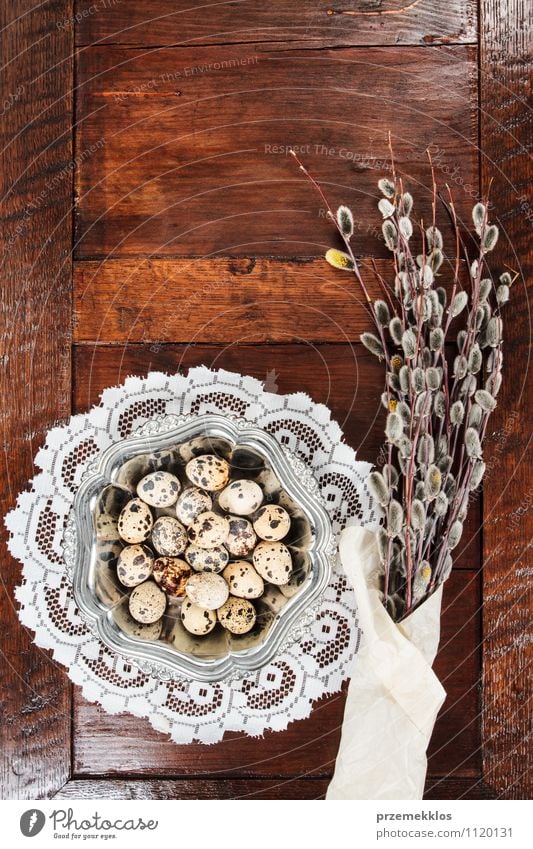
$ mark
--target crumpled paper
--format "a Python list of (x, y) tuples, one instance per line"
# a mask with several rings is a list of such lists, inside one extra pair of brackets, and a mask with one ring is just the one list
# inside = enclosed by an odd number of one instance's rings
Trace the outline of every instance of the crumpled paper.
[(422, 799), (427, 767), (426, 751), (438, 712), (446, 696), (445, 691), (431, 667), (439, 644), (442, 588), (438, 589), (427, 601), (400, 624), (394, 623), (383, 606), (378, 594), (379, 559), (375, 533), (359, 527), (346, 527), (340, 536), (340, 557), (345, 572), (355, 591), (363, 642), (355, 659), (347, 696), (340, 745), (333, 777), (326, 795), (327, 800), (388, 799)]

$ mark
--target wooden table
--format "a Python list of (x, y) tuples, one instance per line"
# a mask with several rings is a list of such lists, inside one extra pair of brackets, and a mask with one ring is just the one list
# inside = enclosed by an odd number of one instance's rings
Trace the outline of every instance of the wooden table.
[[(528, 669), (531, 628), (531, 583), (526, 566), (531, 489), (526, 455), (531, 421), (531, 397), (527, 398), (529, 322), (524, 281), (531, 270), (527, 226), (531, 219), (526, 151), (528, 136), (526, 42), (532, 7), (526, 0), (480, 0), (456, 0), (376, 0), (196, 3), (179, 0), (58, 0), (37, 4), (14, 0), (0, 8), (4, 69), (2, 180), (2, 339), (3, 511), (7, 510), (33, 473), (33, 458), (50, 426), (95, 403), (102, 388), (150, 369), (174, 370), (202, 363), (246, 372), (276, 384), (280, 393), (301, 389), (329, 405), (362, 459), (376, 460), (384, 427), (378, 406), (383, 374), (357, 341), (367, 321), (354, 288), (320, 259), (334, 238), (318, 202), (286, 153), (292, 144), (325, 185), (333, 202), (348, 202), (356, 212), (357, 252), (383, 263), (387, 252), (377, 236), (376, 182), (388, 164), (387, 132), (390, 128), (399, 168), (426, 217), (429, 207), (427, 149), (430, 145), (439, 180), (452, 186), (459, 214), (466, 219), (480, 188), (489, 186), (502, 236), (496, 262), (518, 272), (507, 317), (505, 382), (489, 439), (490, 470), (482, 499), (473, 506), (466, 540), (445, 590), (442, 643), (435, 668), (448, 693), (431, 742), (427, 798), (526, 798), (532, 790)], [(344, 694), (318, 702), (310, 718), (258, 740), (231, 733), (218, 746), (176, 745), (138, 718), (111, 716), (84, 699), (46, 652), (37, 649), (17, 619), (13, 591), (21, 570), (3, 548), (1, 596), (3, 797), (322, 798), (338, 747)]]

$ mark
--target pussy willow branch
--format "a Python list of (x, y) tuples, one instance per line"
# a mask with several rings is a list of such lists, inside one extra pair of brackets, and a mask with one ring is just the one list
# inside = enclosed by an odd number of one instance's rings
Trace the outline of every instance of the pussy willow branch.
[[(423, 221), (411, 221), (413, 199), (397, 176), (389, 137), (393, 180), (381, 179), (378, 186), (384, 196), (378, 205), (383, 217), (384, 242), (393, 255), (394, 286), (389, 288), (372, 260), (371, 267), (385, 298), (373, 302), (357, 261), (351, 243), (354, 230), (353, 214), (347, 206), (340, 206), (335, 216), (322, 188), (294, 152), (294, 158), (320, 198), (345, 247), (346, 253), (333, 249), (326, 254), (327, 261), (336, 268), (353, 271), (378, 335), (362, 333), (362, 344), (386, 363), (386, 379), (382, 400), (388, 412), (386, 477), (375, 470), (368, 478), (369, 487), (386, 512), (377, 538), (384, 575), (384, 600), (395, 618), (402, 618), (450, 573), (451, 552), (460, 540), (471, 490), (478, 486), (485, 470), (480, 447), (501, 381), (501, 304), (506, 302), (512, 279), (507, 272), (501, 275), (494, 308), (488, 303), (492, 280), (483, 278), (486, 253), (493, 249), (498, 237), (497, 227), (488, 224), (486, 205), (477, 203), (472, 212), (479, 243), (476, 260), (472, 264), (461, 233), (450, 189), (446, 201), (438, 194), (433, 165), (429, 156), (432, 179), (431, 227), (425, 231)], [(445, 260), (443, 238), (436, 225), (437, 201), (442, 201), (451, 222), (455, 240), (450, 301), (442, 287), (435, 288), (438, 271)], [(454, 372), (449, 372), (445, 346), (454, 320), (467, 307), (467, 318), (457, 336)], [(469, 271), (470, 295), (461, 287), (461, 263)], [(414, 235), (421, 245), (421, 254), (414, 255), (410, 240)], [(483, 368), (491, 357), (485, 381)]]

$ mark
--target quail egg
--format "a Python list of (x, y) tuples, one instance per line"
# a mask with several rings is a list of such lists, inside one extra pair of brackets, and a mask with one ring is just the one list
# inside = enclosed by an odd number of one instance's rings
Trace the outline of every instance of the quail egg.
[(154, 558), (152, 552), (145, 546), (138, 544), (133, 544), (123, 548), (119, 555), (117, 562), (117, 574), (120, 581), (124, 586), (130, 587), (134, 587), (142, 583), (148, 579), (152, 573), (154, 562)]
[(170, 595), (176, 597), (180, 597), (185, 595), (185, 586), (187, 581), (191, 575), (191, 568), (185, 561), (179, 558), (163, 556), (156, 559), (153, 568), (153, 577), (162, 589)]
[(155, 622), (162, 616), (165, 611), (167, 601), (166, 594), (158, 587), (156, 583), (150, 580), (143, 583), (134, 588), (129, 599), (129, 610), (132, 617), (138, 622), (144, 624), (150, 624)]
[(185, 591), (189, 599), (194, 603), (209, 610), (215, 610), (221, 606), (227, 600), (229, 593), (228, 586), (223, 577), (214, 573), (204, 572), (192, 575), (186, 583)]
[(99, 541), (112, 541), (117, 539), (119, 535), (118, 532), (118, 519), (106, 513), (101, 513), (96, 520), (96, 535)]
[(213, 549), (222, 545), (225, 541), (229, 532), (229, 524), (228, 519), (211, 511), (207, 511), (200, 514), (194, 521), (190, 527), (188, 533), (191, 542), (202, 548), (209, 549)]
[(181, 613), (181, 621), (186, 630), (195, 635), (205, 635), (213, 630), (216, 624), (217, 620), (216, 612), (203, 608), (187, 599), (182, 602)]
[(182, 492), (179, 496), (176, 505), (176, 515), (179, 521), (184, 525), (188, 527), (192, 524), (199, 514), (211, 510), (212, 506), (212, 499), (208, 494), (195, 487), (189, 487)]
[(227, 512), (240, 516), (245, 516), (254, 513), (259, 507), (263, 500), (263, 493), (261, 487), (253, 481), (249, 480), (238, 480), (230, 483), (219, 495), (218, 502), (220, 508)]
[(162, 631), (163, 621), (161, 618), (154, 623), (146, 624), (142, 624), (135, 621), (129, 612), (128, 608), (118, 604), (113, 611), (113, 617), (118, 626), (130, 637), (134, 637), (143, 640), (156, 641), (160, 636)]
[(290, 529), (291, 524), (291, 520), (289, 515), (285, 509), (278, 505), (270, 504), (261, 507), (257, 515), (253, 524), (254, 529), (258, 537), (263, 540), (270, 541), (278, 541), (284, 538)]
[(230, 466), (224, 459), (212, 454), (207, 454), (191, 459), (186, 466), (186, 474), (190, 481), (196, 486), (202, 489), (210, 491), (215, 491), (222, 490), (228, 482), (230, 477)]
[(217, 611), (217, 617), (222, 626), (233, 634), (244, 634), (250, 631), (256, 622), (256, 612), (252, 603), (245, 599), (230, 597)]
[(161, 508), (172, 506), (176, 502), (181, 488), (181, 484), (176, 476), (166, 471), (157, 471), (149, 474), (142, 478), (137, 486), (137, 495), (146, 503), (152, 506)]
[(251, 523), (245, 518), (241, 517), (229, 516), (229, 530), (224, 544), (231, 554), (236, 557), (244, 557), (251, 553), (255, 546), (257, 539)]
[(140, 498), (134, 498), (128, 502), (120, 513), (117, 525), (119, 535), (125, 541), (132, 544), (141, 543), (145, 541), (149, 536), (153, 526), (153, 517), (150, 509)]
[(185, 558), (190, 566), (197, 572), (213, 572), (218, 573), (222, 571), (228, 563), (229, 559), (229, 552), (222, 546), (212, 549), (204, 549), (196, 545), (192, 544), (187, 547), (185, 554)]
[(182, 524), (175, 518), (168, 516), (162, 516), (155, 521), (153, 528), (151, 540), (153, 546), (158, 553), (164, 556), (177, 556), (183, 553), (188, 543), (188, 539), (186, 530)]
[(251, 563), (245, 560), (237, 560), (230, 563), (224, 570), (222, 574), (228, 584), (230, 593), (233, 596), (246, 599), (253, 599), (258, 598), (263, 594), (264, 588), (264, 582)]
[(260, 576), (267, 582), (278, 585), (285, 585), (289, 580), (292, 569), (292, 558), (289, 550), (282, 542), (274, 541), (275, 542), (262, 541), (256, 547), (253, 554), (253, 562), (256, 569)]

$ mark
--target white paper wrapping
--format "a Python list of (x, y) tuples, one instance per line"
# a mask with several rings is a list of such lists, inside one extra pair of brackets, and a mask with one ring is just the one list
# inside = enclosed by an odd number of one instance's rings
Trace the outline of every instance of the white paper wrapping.
[(348, 527), (341, 534), (340, 555), (343, 568), (354, 589), (358, 604), (359, 622), (363, 632), (361, 647), (354, 662), (348, 691), (339, 750), (334, 775), (327, 792), (327, 800), (388, 799), (422, 799), (427, 766), (426, 752), (437, 715), (446, 694), (431, 667), (438, 647), (440, 627), (441, 588), (400, 625), (396, 625), (387, 613), (379, 597), (377, 586), (379, 563), (375, 534), (360, 527)]

